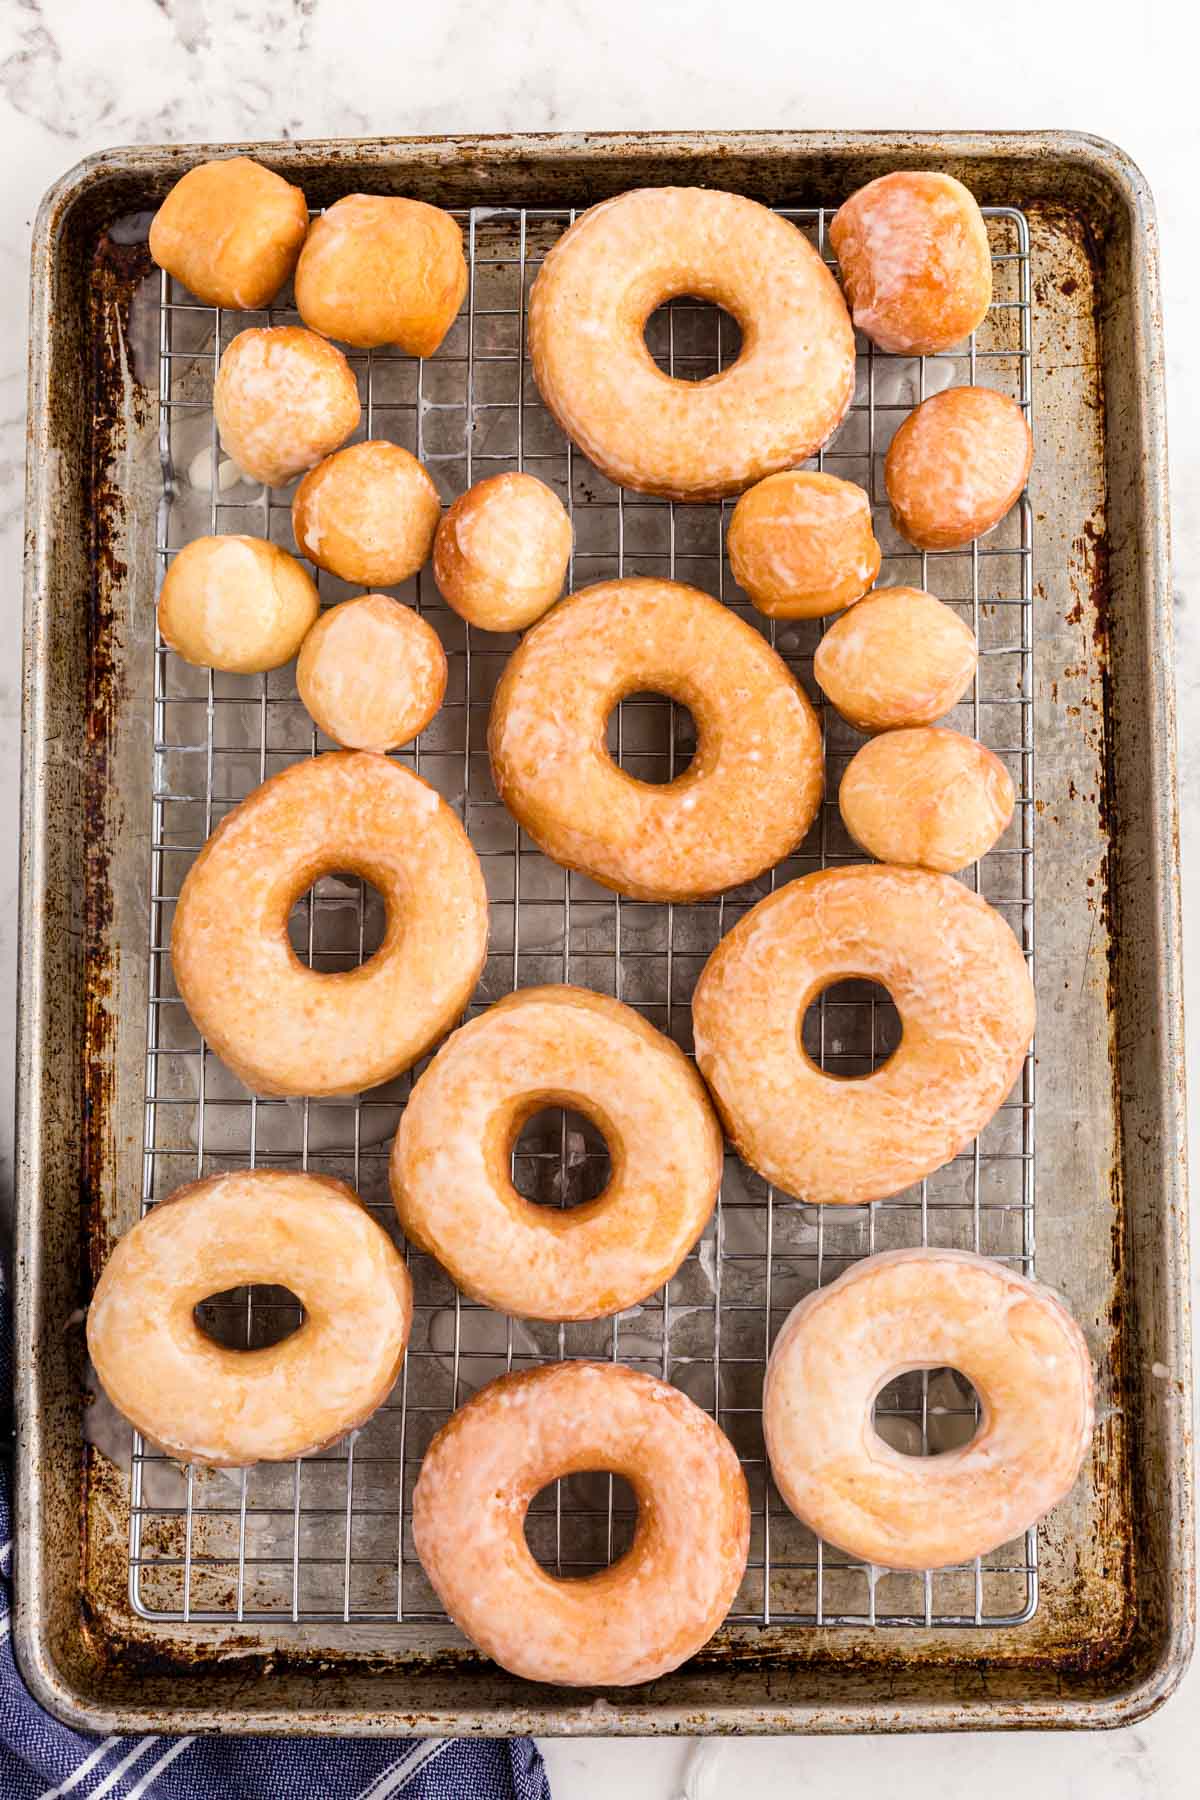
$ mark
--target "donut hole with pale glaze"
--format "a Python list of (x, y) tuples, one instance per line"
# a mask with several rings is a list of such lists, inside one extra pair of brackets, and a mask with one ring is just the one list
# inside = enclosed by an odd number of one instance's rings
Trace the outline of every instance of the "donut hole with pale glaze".
[(626, 696), (613, 707), (606, 726), (605, 741), (609, 756), (631, 778), (650, 785), (668, 785), (686, 774), (698, 752), (698, 726), (691, 711), (683, 700), (660, 691), (639, 691)]
[(291, 1289), (280, 1285), (254, 1284), (216, 1292), (195, 1304), (193, 1314), (197, 1327), (217, 1345), (237, 1351), (252, 1352), (285, 1341), (304, 1325), (306, 1314), (302, 1301)]
[(567, 1209), (599, 1199), (607, 1189), (612, 1175), (612, 1157), (601, 1127), (585, 1111), (567, 1105), (542, 1107), (528, 1116), (518, 1130), (510, 1153), (511, 1181), (517, 1193), (530, 1203)]
[(799, 1045), (814, 1066), (827, 1075), (843, 1080), (863, 1080), (887, 1064), (899, 1048), (903, 1034), (902, 1019), (886, 986), (868, 977), (850, 975), (834, 979), (813, 995), (798, 1016)]
[(970, 1380), (958, 1370), (939, 1365), (914, 1365), (888, 1381), (875, 1396), (872, 1412), (873, 1425), (878, 1436), (896, 1453), (916, 1458), (933, 1457), (964, 1447), (974, 1440), (983, 1421), (983, 1406)]
[(288, 939), (300, 963), (320, 972), (333, 972), (368, 963), (381, 949), (388, 933), (388, 908), (384, 894), (363, 876), (339, 869), (322, 876), (296, 898), (288, 915)]
[(710, 380), (736, 363), (743, 352), (743, 330), (738, 318), (723, 304), (692, 293), (683, 293), (660, 302), (646, 318), (642, 332), (647, 351), (663, 372), (678, 380), (694, 384)]
[(535, 1561), (547, 1572), (564, 1580), (581, 1579), (618, 1565), (634, 1544), (640, 1515), (636, 1490), (623, 1474), (598, 1468), (579, 1472), (549, 1483), (531, 1498), (524, 1522), (525, 1542)]

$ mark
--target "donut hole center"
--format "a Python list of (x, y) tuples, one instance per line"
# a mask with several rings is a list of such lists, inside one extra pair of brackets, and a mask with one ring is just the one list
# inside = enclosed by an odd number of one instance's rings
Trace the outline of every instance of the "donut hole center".
[(288, 939), (300, 962), (323, 974), (347, 971), (367, 961), (381, 948), (387, 932), (387, 909), (383, 895), (362, 876), (344, 871), (332, 871), (324, 875), (294, 902), (288, 920)]
[(733, 315), (717, 303), (692, 294), (683, 294), (671, 298), (654, 309), (645, 322), (643, 334), (648, 353), (661, 370), (674, 379), (685, 382), (698, 382), (711, 378), (736, 362), (743, 349), (742, 329)]
[(619, 1560), (633, 1545), (639, 1512), (633, 1488), (622, 1476), (602, 1470), (577, 1473), (547, 1484), (533, 1497), (524, 1520), (526, 1543), (535, 1561), (549, 1574), (566, 1579), (577, 1579), (596, 1574)]
[(901, 1019), (887, 988), (870, 979), (850, 976), (831, 983), (812, 999), (800, 1022), (800, 1043), (805, 1052), (827, 1075), (842, 1079), (862, 1079), (884, 1066), (898, 1050), (902, 1036)]
[(261, 1350), (283, 1341), (300, 1328), (306, 1318), (302, 1302), (290, 1289), (275, 1285), (255, 1284), (218, 1292), (196, 1304), (193, 1315), (197, 1326), (207, 1337), (223, 1347), (238, 1350)]
[(528, 1118), (518, 1134), (511, 1151), (511, 1179), (518, 1193), (534, 1204), (569, 1208), (595, 1200), (603, 1193), (611, 1177), (612, 1167), (608, 1145), (598, 1127), (582, 1113), (563, 1106), (546, 1106)]
[(897, 1453), (915, 1458), (933, 1457), (964, 1448), (977, 1435), (982, 1415), (980, 1399), (970, 1380), (958, 1370), (945, 1367), (921, 1367), (909, 1369), (887, 1382), (874, 1399), (873, 1422), (877, 1435)]
[(698, 746), (698, 727), (687, 705), (660, 692), (648, 690), (627, 695), (613, 708), (606, 725), (606, 743), (610, 756), (631, 778), (653, 785), (666, 785), (680, 778), (690, 768)]

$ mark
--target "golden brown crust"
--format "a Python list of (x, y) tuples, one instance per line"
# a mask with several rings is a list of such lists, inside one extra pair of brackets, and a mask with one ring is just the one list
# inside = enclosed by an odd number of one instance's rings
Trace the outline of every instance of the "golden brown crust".
[(954, 387), (927, 399), (910, 414), (896, 433), (885, 459), (885, 481), (894, 527), (908, 542), (923, 550), (960, 548), (993, 529), (1013, 507), (1026, 485), (1033, 459), (1033, 439), (1023, 412), (1015, 401), (988, 388)]
[(742, 495), (733, 511), (727, 535), (727, 549), (734, 578), (764, 615), (788, 618), (822, 617), (841, 609), (865, 594), (879, 572), (882, 551), (873, 534), (869, 497), (861, 487), (819, 471), (797, 470), (769, 476)]
[(460, 227), (447, 212), (419, 201), (400, 197), (354, 194), (338, 201), (313, 222), (296, 270), (295, 289), (298, 312), (312, 330), (362, 349), (394, 344), (410, 355), (429, 358), (439, 348), (463, 301), (468, 279)]
[(259, 538), (230, 535), (193, 539), (171, 559), (158, 600), (158, 626), (163, 639), (174, 652), (189, 663), (237, 673), (256, 673), (280, 667), (296, 655), (319, 611), (317, 589), (302, 566), (279, 547)]
[(923, 590), (899, 587), (877, 589), (853, 606), (824, 633), (814, 653), (814, 675), (823, 692), (843, 718), (859, 730), (868, 733), (931, 724), (949, 711), (969, 689), (977, 669), (978, 651), (974, 633), (950, 607)]
[(842, 818), (852, 838), (863, 850), (883, 862), (955, 873), (977, 861), (994, 846), (1012, 819), (1016, 796), (1010, 774), (998, 757), (975, 739), (945, 728), (929, 726), (883, 733), (859, 749), (843, 775), (838, 796)]
[(477, 483), (453, 503), (438, 527), (433, 554), (435, 583), (446, 600), (467, 622), (493, 632), (521, 631), (538, 619), (560, 596), (572, 549), (571, 522), (559, 498), (543, 483), (527, 473), (502, 473)]
[(320, 731), (345, 748), (382, 753), (408, 743), (427, 726), (442, 704), (447, 680), (447, 659), (437, 632), (411, 608), (387, 596), (370, 593), (329, 608), (305, 639), (297, 664), (298, 694)]
[(286, 326), (246, 330), (233, 339), (222, 355), (214, 387), (213, 408), (222, 446), (245, 474), (274, 488), (283, 485), (330, 454), (357, 428), (361, 411), (354, 374), (341, 351), (310, 331)]
[(308, 212), (303, 191), (247, 157), (236, 157), (205, 162), (188, 171), (170, 192), (151, 224), (149, 242), (152, 258), (204, 304), (232, 309), (255, 310), (269, 306), (294, 270), (308, 227)]
[(325, 458), (303, 478), (292, 501), (293, 532), (299, 548), (313, 563), (347, 581), (369, 587), (393, 587), (417, 572), (428, 560), (441, 513), (438, 491), (426, 469), (404, 448), (384, 440), (369, 440), (348, 446)]

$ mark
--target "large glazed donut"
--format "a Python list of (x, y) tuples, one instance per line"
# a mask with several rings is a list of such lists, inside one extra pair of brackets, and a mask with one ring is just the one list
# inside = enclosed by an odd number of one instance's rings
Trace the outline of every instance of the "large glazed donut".
[[(571, 986), (525, 989), (506, 998), (454, 1033), (416, 1084), (395, 1139), (391, 1164), (392, 1191), (406, 1236), (438, 1259), (465, 1292), (509, 1314), (555, 1320), (591, 1319), (633, 1306), (668, 1280), (699, 1236), (713, 1208), (721, 1176), (723, 1140), (702, 1082), (683, 1053), (636, 1012), (614, 999)], [(609, 1147), (613, 1174), (603, 1194), (588, 1203), (562, 1211), (527, 1201), (511, 1183), (510, 1154), (524, 1122), (552, 1104), (576, 1108), (602, 1129)]]
[[(832, 274), (797, 228), (758, 203), (737, 194), (690, 188), (654, 188), (626, 193), (586, 211), (550, 250), (530, 293), (529, 338), (535, 380), (552, 415), (599, 469), (620, 485), (681, 500), (709, 499), (739, 492), (766, 475), (802, 462), (822, 445), (843, 420), (854, 393), (854, 341), (849, 316)], [(742, 331), (742, 353), (728, 369), (699, 383), (673, 379), (656, 366), (643, 339), (646, 321), (659, 304), (684, 294), (715, 302), (734, 316)]]
[[(638, 578), (595, 584), (559, 604), (528, 633), (507, 665), (494, 697), (489, 727), (489, 747), (497, 792), (530, 836), (553, 859), (635, 899), (689, 901), (751, 880), (791, 851), (806, 833), (820, 803), (823, 779), (820, 729), (814, 711), (781, 659), (756, 631), (713, 598), (680, 583)], [(699, 733), (695, 757), (685, 773), (661, 787), (634, 779), (615, 764), (605, 745), (607, 719), (620, 699), (641, 690), (666, 694), (690, 708)]]
[[(411, 1065), (456, 1019), (474, 988), (487, 948), (487, 900), (480, 864), (456, 816), (430, 785), (397, 764), (367, 752), (334, 752), (286, 768), (256, 789), (221, 822), (187, 874), (176, 907), (171, 946), (176, 983), (189, 1012), (217, 1055), (247, 1086), (262, 1094), (291, 1095), (349, 1094), (388, 1080)], [(293, 904), (323, 875), (341, 871), (359, 875), (380, 890), (388, 908), (387, 932), (379, 949), (363, 966), (325, 974), (302, 965), (289, 944), (286, 924)]]
[[(981, 1130), (1010, 1092), (1033, 1034), (1036, 1002), (1025, 959), (1009, 925), (987, 902), (948, 876), (927, 871), (862, 864), (822, 870), (791, 883), (758, 903), (716, 947), (702, 973), (692, 1001), (696, 1059), (739, 1154), (773, 1184), (809, 1202), (859, 1204), (894, 1195), (952, 1159)], [(872, 980), (886, 987), (900, 1015), (904, 1035), (893, 1056), (868, 1077), (845, 1079), (821, 1071), (801, 1045), (801, 1027), (807, 1007), (830, 985), (849, 976)]]
[[(788, 1507), (827, 1542), (882, 1567), (919, 1571), (968, 1561), (1018, 1537), (1068, 1494), (1087, 1452), (1093, 1428), (1092, 1362), (1082, 1333), (1055, 1292), (990, 1259), (953, 1249), (909, 1249), (869, 1257), (800, 1302), (788, 1316), (770, 1356), (764, 1394), (764, 1430), (773, 1476)], [(972, 1382), (983, 1408), (979, 1429), (968, 1445), (933, 1456), (908, 1456), (893, 1450), (873, 1428), (873, 1405), (880, 1390), (905, 1370), (953, 1367)]]
[[(103, 1386), (114, 1405), (153, 1443), (182, 1459), (218, 1466), (240, 1466), (307, 1455), (364, 1423), (394, 1385), (409, 1337), (412, 1303), (409, 1273), (391, 1241), (344, 1182), (306, 1173), (253, 1168), (187, 1184), (153, 1209), (120, 1241), (101, 1274), (87, 1319), (88, 1348)], [(291, 1335), (268, 1347), (242, 1351), (219, 1344), (198, 1326), (193, 1309), (215, 1294), (258, 1282), (286, 1287), (303, 1303), (304, 1321)]]
[[(737, 1592), (749, 1553), (749, 1502), (745, 1478), (731, 1444), (711, 1418), (674, 1387), (621, 1365), (580, 1362), (543, 1366), (491, 1382), (449, 1420), (428, 1448), (413, 1497), (413, 1536), (417, 1554), (452, 1619), (495, 1663), (527, 1679), (566, 1685), (622, 1686), (645, 1682), (671, 1670), (700, 1649), (722, 1622)], [(608, 1470), (632, 1484), (640, 1511), (633, 1545), (616, 1563), (584, 1579), (556, 1579), (537, 1565), (524, 1539), (524, 1517), (534, 1495), (559, 1476)]]

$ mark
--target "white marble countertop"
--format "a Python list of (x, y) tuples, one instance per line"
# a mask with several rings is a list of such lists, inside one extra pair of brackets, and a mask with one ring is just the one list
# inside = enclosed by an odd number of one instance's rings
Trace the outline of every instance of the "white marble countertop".
[[(1177, 0), (1096, 0), (1085, 10), (1063, 0), (1012, 0), (984, 11), (927, 0), (862, 0), (850, 10), (778, 0), (573, 0), (383, 6), (376, 0), (11, 0), (0, 12), (0, 523), (6, 583), (0, 626), (0, 947), (0, 1093), (11, 1093), (16, 911), (17, 766), (20, 698), (20, 583), (27, 259), (30, 226), (43, 190), (84, 153), (134, 141), (604, 128), (1074, 128), (1114, 139), (1140, 163), (1154, 189), (1161, 219), (1172, 455), (1185, 908), (1191, 999), (1200, 999), (1200, 342), (1191, 339), (1188, 312), (1200, 275), (1195, 191), (1200, 135), (1192, 69), (1177, 28)], [(969, 1788), (981, 1800), (1017, 1793), (1109, 1800), (1144, 1794), (1172, 1800), (1197, 1792), (1193, 1724), (1200, 1697), (1200, 1660), (1180, 1693), (1144, 1725), (1110, 1734), (739, 1741), (691, 1749), (681, 1742), (577, 1740), (546, 1746), (556, 1800), (663, 1800), (684, 1790), (699, 1800), (739, 1787), (770, 1799), (823, 1790), (933, 1799)], [(0, 1127), (0, 1186), (11, 1186), (11, 1120), (6, 1103)], [(1200, 1032), (1188, 1055), (1193, 1116), (1200, 1116)]]

